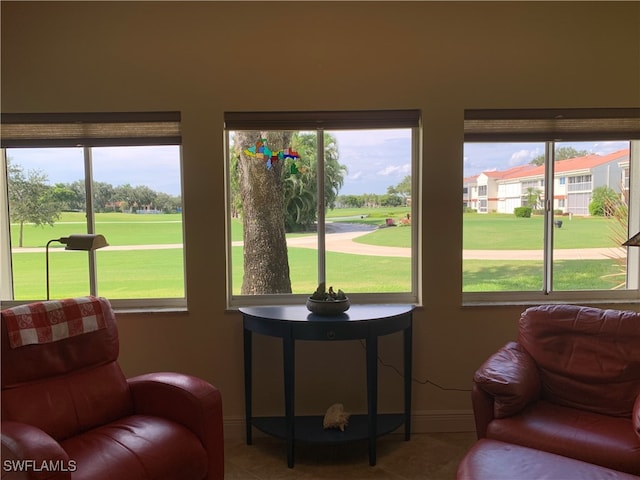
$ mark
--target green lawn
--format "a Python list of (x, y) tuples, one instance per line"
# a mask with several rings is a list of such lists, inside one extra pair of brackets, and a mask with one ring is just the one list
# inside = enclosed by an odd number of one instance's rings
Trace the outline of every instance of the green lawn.
[[(326, 258), (327, 266), (327, 278), (331, 279), (330, 284), (351, 293), (364, 293), (373, 291), (384, 292), (394, 292), (407, 291), (410, 287), (409, 283), (411, 267), (409, 258), (399, 258), (354, 255), (332, 252), (327, 252)], [(311, 294), (317, 289), (317, 256), (315, 250), (304, 248), (288, 248), (292, 294)], [(233, 247), (232, 252), (234, 294), (238, 295), (242, 284), (243, 268), (242, 247)], [(385, 271), (385, 276), (378, 275), (380, 271)]]
[[(162, 250), (109, 251), (96, 251), (100, 294), (112, 298), (126, 299), (133, 298), (171, 298), (184, 296), (184, 286), (181, 282), (182, 276), (182, 248)], [(86, 295), (89, 289), (87, 253), (80, 251), (50, 252), (50, 297)], [(21, 253), (13, 256), (15, 296), (20, 299), (46, 298), (45, 253)]]
[[(179, 297), (184, 295), (182, 248), (159, 250), (97, 251), (100, 294), (114, 298), (140, 298)], [(328, 276), (334, 284), (350, 292), (387, 291), (408, 291), (409, 285), (410, 259), (361, 256), (329, 252), (327, 256)], [(542, 249), (542, 217), (516, 218), (512, 215), (463, 214), (464, 249)], [(96, 215), (96, 230), (104, 235), (111, 245), (182, 244), (181, 215), (143, 215), (110, 213)], [(541, 290), (541, 262), (468, 260), (464, 262), (464, 291), (486, 291)], [(610, 289), (621, 280), (619, 265), (610, 260), (573, 261), (556, 262), (554, 275), (555, 289)], [(86, 252), (62, 252), (63, 245), (51, 243), (51, 275), (52, 296), (84, 294), (88, 289)], [(562, 217), (563, 227), (554, 229), (555, 248), (583, 248), (616, 246), (610, 238), (612, 221), (602, 218)], [(42, 298), (45, 294), (44, 252), (14, 254), (13, 259), (15, 296), (20, 299)], [(24, 229), (24, 247), (44, 247), (50, 239), (85, 231), (84, 215), (80, 213), (65, 213), (53, 227), (26, 225)], [(295, 293), (311, 293), (316, 287), (316, 258), (313, 249), (289, 248), (292, 285)], [(406, 219), (407, 208), (392, 209), (344, 209), (330, 211), (327, 220), (384, 225), (386, 218)], [(384, 246), (410, 247), (411, 229), (405, 226), (378, 229), (358, 238), (358, 242)], [(234, 247), (232, 263), (235, 293), (239, 293), (242, 273), (241, 247)], [(232, 240), (242, 240), (242, 224), (235, 218), (232, 222)], [(12, 246), (17, 247), (19, 227), (12, 224)], [(383, 278), (378, 274), (385, 271)]]
[[(543, 217), (539, 216), (534, 216), (530, 218), (517, 218), (513, 215), (495, 214), (463, 214), (463, 248), (471, 250), (530, 249), (542, 249), (544, 228)], [(574, 216), (571, 220), (566, 217), (555, 217), (563, 222), (562, 228), (554, 228), (554, 246), (559, 249), (576, 248), (591, 248), (616, 246), (610, 238), (612, 231), (617, 225), (615, 220), (599, 217), (578, 217)]]
[[(110, 245), (173, 244), (182, 242), (181, 214), (146, 215), (113, 213), (96, 214), (96, 232), (104, 235)], [(86, 232), (86, 222), (84, 213), (71, 213), (65, 212), (53, 226), (46, 226), (24, 225), (23, 247), (44, 247), (49, 240), (66, 236), (75, 233)], [(12, 223), (11, 230), (12, 245), (15, 249), (19, 244), (19, 226)], [(49, 248), (65, 247), (54, 241)]]
[[(526, 261), (467, 260), (463, 262), (464, 282), (463, 291), (468, 292), (534, 291), (540, 291), (542, 286), (542, 262)], [(624, 275), (619, 275), (620, 270), (618, 265), (612, 260), (565, 260), (554, 262), (553, 288), (560, 291), (565, 290), (605, 290), (613, 288), (624, 279)]]

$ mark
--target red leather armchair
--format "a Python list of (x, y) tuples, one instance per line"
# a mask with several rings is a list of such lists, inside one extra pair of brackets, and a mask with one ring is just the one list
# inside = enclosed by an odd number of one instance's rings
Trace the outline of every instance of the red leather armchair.
[(548, 305), (529, 308), (521, 315), (517, 342), (510, 342), (489, 358), (475, 373), (472, 397), (478, 438), (487, 438), (549, 452), (640, 476), (640, 313), (565, 305)]
[(201, 379), (177, 373), (154, 373), (126, 379), (117, 362), (119, 345), (116, 321), (110, 304), (105, 298), (81, 297), (67, 300), (41, 302), (3, 310), (1, 326), (2, 384), (2, 478), (89, 480), (221, 480), (224, 476), (224, 457), (221, 395), (217, 389)]

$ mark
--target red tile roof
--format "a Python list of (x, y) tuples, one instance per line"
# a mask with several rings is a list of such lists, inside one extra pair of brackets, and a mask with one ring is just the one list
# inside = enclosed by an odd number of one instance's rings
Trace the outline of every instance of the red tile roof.
[[(623, 160), (627, 158), (629, 154), (629, 149), (623, 149), (603, 156), (595, 154), (558, 161), (555, 163), (555, 173), (564, 173), (574, 171), (586, 170), (617, 160)], [(544, 176), (544, 166), (537, 166), (526, 164), (501, 171), (494, 171), (482, 172), (487, 176), (499, 180), (506, 180), (527, 177), (539, 177)]]

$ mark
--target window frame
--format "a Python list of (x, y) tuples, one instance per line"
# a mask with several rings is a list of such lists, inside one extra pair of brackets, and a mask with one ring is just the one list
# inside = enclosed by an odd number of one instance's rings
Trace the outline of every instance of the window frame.
[[(364, 304), (383, 303), (402, 303), (421, 304), (421, 277), (420, 198), (421, 145), (422, 131), (421, 110), (314, 111), (258, 112), (225, 112), (224, 119), (225, 197), (226, 259), (226, 300), (228, 309), (235, 309), (246, 306), (265, 305), (293, 305), (303, 303), (310, 293), (246, 295), (234, 295), (233, 284), (231, 223), (230, 146), (230, 132), (243, 130), (262, 131), (276, 130), (313, 131), (322, 137), (322, 133), (340, 130), (362, 130), (411, 128), (411, 168), (412, 196), (411, 203), (412, 233), (411, 292), (385, 293), (348, 293), (350, 299), (355, 302)], [(318, 191), (323, 191), (323, 180), (318, 182)], [(324, 241), (318, 238), (319, 251), (324, 245)], [(324, 211), (318, 218), (318, 223), (324, 220)], [(322, 227), (318, 229), (318, 235), (325, 235)], [(317, 202), (321, 205), (325, 202)]]
[[(464, 119), (464, 143), (509, 143), (539, 141), (546, 144), (545, 165), (544, 198), (553, 198), (554, 179), (553, 147), (556, 142), (600, 140), (617, 140), (630, 141), (629, 197), (628, 230), (630, 235), (640, 230), (640, 108), (603, 108), (599, 109), (533, 109), (511, 110), (466, 110)], [(640, 300), (640, 248), (627, 248), (627, 288), (623, 290), (556, 291), (552, 289), (553, 261), (553, 202), (545, 202), (543, 284), (540, 291), (477, 292), (462, 292), (462, 306), (511, 305), (578, 302), (586, 304), (634, 302)], [(464, 269), (461, 278), (461, 291), (464, 280)]]
[[(156, 112), (102, 112), (80, 113), (3, 113), (1, 119), (0, 145), (1, 153), (0, 167), (2, 172), (0, 183), (0, 192), (6, 200), (8, 195), (6, 150), (18, 148), (39, 148), (82, 147), (84, 156), (84, 175), (87, 209), (86, 233), (95, 233), (95, 213), (91, 202), (93, 174), (91, 166), (91, 148), (99, 147), (155, 146), (174, 145), (179, 147), (180, 170), (182, 170), (182, 152), (181, 113), (176, 111), (160, 111)], [(112, 305), (120, 311), (184, 310), (187, 305), (187, 290), (185, 225), (182, 221), (183, 250), (183, 271), (184, 297), (118, 299), (110, 298)], [(3, 202), (6, 206), (0, 214), (0, 236), (1, 241), (0, 256), (3, 265), (0, 269), (0, 277), (5, 285), (12, 285), (12, 258), (8, 202)], [(89, 252), (90, 293), (94, 295), (97, 276), (95, 265), (95, 252)], [(14, 300), (12, 287), (10, 293), (11, 299), (2, 301), (7, 308), (43, 299)]]

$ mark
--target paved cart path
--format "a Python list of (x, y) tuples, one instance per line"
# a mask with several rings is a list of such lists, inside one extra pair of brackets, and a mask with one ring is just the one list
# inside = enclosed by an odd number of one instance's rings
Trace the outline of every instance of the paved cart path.
[[(376, 229), (374, 226), (336, 222), (327, 224), (326, 230), (325, 243), (327, 251), (351, 254), (407, 258), (411, 256), (410, 248), (370, 245), (356, 242), (353, 240)], [(463, 250), (463, 260), (543, 260), (542, 250)], [(555, 260), (580, 260), (622, 258), (626, 256), (626, 250), (622, 248), (587, 248), (583, 249), (555, 249), (553, 254)], [(169, 249), (182, 248), (183, 244), (157, 244), (151, 245), (114, 246), (105, 247), (100, 251), (134, 250), (145, 249)], [(313, 235), (287, 238), (287, 247), (293, 247), (317, 249), (317, 238)], [(14, 248), (12, 253), (23, 253), (44, 252), (45, 248)], [(63, 251), (63, 248), (50, 248), (50, 254)], [(233, 246), (241, 246), (243, 242), (233, 242)]]

